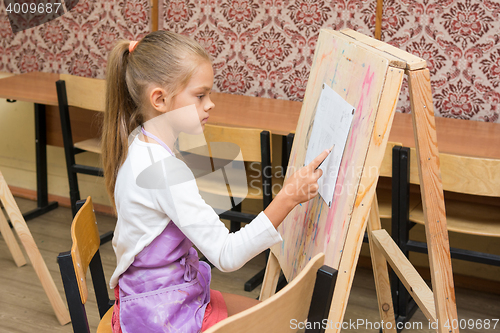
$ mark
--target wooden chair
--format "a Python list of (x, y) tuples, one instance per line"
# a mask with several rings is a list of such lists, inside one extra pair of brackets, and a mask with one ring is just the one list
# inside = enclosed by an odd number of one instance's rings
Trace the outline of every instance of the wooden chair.
[(69, 108), (76, 107), (99, 112), (104, 112), (105, 108), (105, 80), (80, 77), (66, 74), (62, 74), (56, 84), (62, 133), (69, 184), (71, 205), (73, 216), (76, 216), (76, 203), (80, 198), (80, 194), (77, 176), (78, 173), (102, 177), (103, 173), (102, 168), (78, 164), (75, 162), (75, 155), (84, 152), (101, 153), (101, 144), (99, 138), (94, 138), (74, 143), (72, 133)]
[[(220, 218), (231, 220), (231, 232), (238, 231), (241, 222), (247, 223), (252, 221), (257, 215), (241, 212), (241, 202), (245, 199), (253, 199), (262, 200), (262, 211), (266, 208), (279, 190), (280, 186), (273, 186), (272, 182), (271, 161), (271, 132), (256, 129), (205, 124), (204, 136), (193, 136), (182, 133), (179, 137), (179, 150), (188, 155), (192, 154), (204, 156), (210, 155), (211, 161), (217, 170), (223, 166), (225, 179), (238, 179), (235, 183), (217, 181), (214, 177), (201, 177), (196, 180), (202, 196), (210, 198), (223, 198), (229, 196), (231, 203), (230, 211), (225, 209), (228, 207), (217, 207), (217, 199), (213, 203), (209, 202), (219, 214)], [(245, 290), (249, 292), (261, 283), (265, 272), (265, 268), (245, 283)], [(238, 147), (241, 151), (241, 159), (237, 162), (232, 162), (238, 152)], [(246, 166), (246, 179), (241, 180), (242, 170)], [(236, 154), (233, 151), (229, 152), (230, 148), (236, 148)], [(227, 147), (227, 143), (235, 145)]]
[(322, 266), (324, 261), (324, 254), (321, 253), (312, 258), (299, 275), (284, 288), (266, 300), (255, 306), (242, 312), (227, 318), (207, 330), (206, 333), (244, 332), (251, 333), (302, 331), (306, 327), (303, 322), (307, 319), (314, 331), (307, 328), (306, 332), (325, 332), (321, 327), (324, 319), (327, 319), (333, 295), (337, 271), (327, 266)]
[[(239, 222), (249, 222), (254, 219), (256, 215), (242, 213), (240, 204), (243, 199), (257, 199), (263, 201), (263, 210), (267, 207), (272, 199), (271, 189), (272, 185), (271, 162), (271, 133), (257, 129), (232, 127), (205, 124), (204, 136), (193, 136), (182, 133), (179, 138), (179, 150), (183, 152), (205, 156), (209, 153), (211, 162), (214, 163), (216, 169), (224, 169), (225, 175), (229, 180), (238, 178), (241, 174), (243, 164), (238, 162), (252, 163), (251, 168), (246, 167), (247, 180), (227, 184), (219, 182), (215, 177), (201, 177), (196, 179), (201, 194), (225, 197), (229, 196), (231, 200), (231, 211), (220, 213), (221, 218), (232, 220), (231, 227), (232, 231), (239, 230)], [(238, 147), (241, 151), (241, 157), (236, 164), (231, 161), (237, 157)], [(226, 208), (214, 206), (216, 210)], [(260, 164), (257, 169), (255, 163)], [(228, 184), (231, 192), (228, 192)], [(234, 145), (223, 145), (227, 143)], [(208, 146), (208, 151), (204, 146)]]
[[(481, 202), (482, 199), (467, 201), (453, 193), (459, 193), (463, 195), (486, 197), (500, 197), (500, 160), (462, 156), (442, 153), (440, 157), (442, 182), (445, 193), (445, 202), (447, 225), (448, 231), (471, 235), (500, 238), (500, 207)], [(398, 174), (398, 182), (394, 186), (393, 203), (395, 207), (393, 219), (393, 230), (392, 237), (407, 257), (410, 251), (427, 253), (426, 243), (409, 240), (409, 230), (417, 224), (425, 224), (421, 200), (417, 205), (410, 205), (410, 184), (419, 184), (416, 153), (415, 148), (396, 147), (393, 157), (394, 167), (393, 173)], [(500, 255), (451, 247), (450, 252), (452, 258), (491, 265), (500, 266)], [(405, 317), (401, 320), (409, 320), (413, 312), (413, 301), (410, 299), (405, 287), (401, 288), (396, 279), (393, 283), (393, 290), (397, 290), (397, 299), (400, 316)]]
[(77, 206), (81, 205), (73, 221), (71, 228), (71, 236), (73, 243), (71, 251), (60, 253), (57, 258), (61, 274), (72, 323), (73, 329), (75, 333), (90, 332), (85, 307), (88, 298), (87, 273), (88, 268), (90, 268), (91, 275), (99, 312), (101, 320), (97, 329), (97, 333), (111, 332), (111, 319), (114, 301), (110, 300), (108, 294), (108, 287), (105, 278), (99, 251), (100, 241), (97, 225), (91, 198), (89, 196), (86, 201), (79, 201)]

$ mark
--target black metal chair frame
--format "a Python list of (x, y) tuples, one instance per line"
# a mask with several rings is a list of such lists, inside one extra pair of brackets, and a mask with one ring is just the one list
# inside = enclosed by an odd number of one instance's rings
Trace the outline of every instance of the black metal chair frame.
[[(71, 255), (71, 251), (59, 253), (57, 259), (60, 269), (62, 279), (74, 333), (90, 333), (90, 331), (85, 306), (82, 302)], [(93, 285), (99, 312), (101, 319), (114, 304), (114, 300), (110, 300), (108, 293), (108, 286), (106, 282), (101, 259), (99, 250), (98, 249), (89, 265)], [(77, 211), (83, 206), (86, 200), (81, 200), (76, 203)]]
[(69, 107), (65, 82), (64, 80), (57, 80), (56, 85), (61, 125), (67, 170), (69, 183), (71, 207), (73, 216), (75, 216), (77, 211), (76, 203), (80, 198), (80, 194), (77, 175), (78, 173), (96, 176), (103, 177), (103, 172), (102, 168), (78, 164), (75, 162), (75, 155), (86, 151), (74, 146), (72, 134)]
[[(410, 178), (410, 148), (406, 147), (396, 146), (393, 149), (392, 184), (392, 237), (403, 253), (408, 257), (410, 251), (422, 253), (428, 253), (426, 243), (415, 241), (409, 239), (409, 231), (417, 224), (409, 220)], [(417, 308), (415, 301), (412, 299), (401, 281), (397, 277), (393, 272), (391, 275), (391, 289), (393, 298), (396, 320), (403, 323), (410, 320)], [(496, 266), (500, 266), (500, 256), (481, 252), (456, 248), (450, 248), (451, 258), (492, 265)]]
[(308, 315), (307, 317), (309, 325), (304, 332), (309, 333), (323, 333), (328, 326), (324, 323), (328, 318), (332, 301), (333, 295), (338, 273), (334, 268), (324, 265), (318, 270)]

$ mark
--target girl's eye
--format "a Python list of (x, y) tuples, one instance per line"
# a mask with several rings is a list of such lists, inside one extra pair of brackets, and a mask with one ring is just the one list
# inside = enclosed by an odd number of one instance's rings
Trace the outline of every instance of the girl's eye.
[(201, 99), (206, 95), (199, 95), (197, 96), (200, 100)]

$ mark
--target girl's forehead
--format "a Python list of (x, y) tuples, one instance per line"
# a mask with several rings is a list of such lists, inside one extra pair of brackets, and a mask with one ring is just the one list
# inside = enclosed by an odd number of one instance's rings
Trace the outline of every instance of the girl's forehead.
[(205, 62), (199, 65), (193, 74), (187, 86), (194, 89), (205, 89), (209, 90), (212, 89), (214, 76), (212, 66), (209, 62)]

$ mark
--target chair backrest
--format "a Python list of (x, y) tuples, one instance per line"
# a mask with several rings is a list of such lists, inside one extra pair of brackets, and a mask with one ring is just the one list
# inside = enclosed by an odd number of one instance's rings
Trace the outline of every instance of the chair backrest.
[(77, 173), (82, 173), (97, 176), (102, 176), (103, 172), (101, 168), (92, 166), (76, 164), (75, 154), (85, 151), (90, 151), (100, 153), (101, 149), (100, 144), (100, 140), (96, 138), (77, 142), (74, 145), (72, 125), (70, 118), (70, 107), (79, 107), (87, 110), (103, 112), (105, 109), (105, 91), (106, 89), (105, 80), (80, 77), (61, 73), (60, 78), (56, 83), (59, 111), (67, 171), (70, 191), (69, 192), (73, 215), (76, 215), (76, 201), (80, 200), (80, 195), (77, 177)]
[[(262, 136), (268, 136), (269, 146), (271, 146), (271, 136), (269, 132), (258, 129), (225, 126), (206, 124), (205, 126), (204, 135), (190, 135), (183, 133), (180, 134), (179, 139), (179, 149), (182, 151), (188, 151), (196, 147), (200, 147), (208, 143), (210, 149), (210, 143), (217, 142), (226, 142), (233, 143), (239, 146), (241, 150), (243, 160), (251, 162), (262, 162), (262, 155), (263, 141)], [(219, 155), (225, 152), (218, 152), (218, 158), (224, 158), (224, 156)], [(271, 151), (267, 152), (263, 153), (268, 153), (271, 157)]]
[[(88, 297), (88, 288), (86, 280), (88, 268), (90, 268), (93, 286), (95, 294), (100, 317), (103, 317), (113, 304), (114, 301), (110, 301), (108, 293), (108, 287), (105, 278), (99, 251), (100, 239), (91, 198), (89, 196), (78, 211), (74, 218), (71, 228), (71, 235), (73, 243), (71, 251), (63, 252), (58, 255), (57, 260), (59, 265), (71, 319), (74, 332), (77, 333), (90, 332), (85, 307)], [(77, 207), (83, 202), (79, 201)]]
[[(268, 206), (272, 199), (271, 143), (271, 135), (269, 131), (257, 129), (206, 124), (203, 135), (189, 135), (182, 132), (179, 136), (179, 150), (185, 152), (189, 152), (190, 156), (209, 156), (212, 164), (212, 168), (218, 170), (221, 165), (226, 165), (228, 161), (238, 161), (233, 169), (237, 169), (241, 171), (243, 162), (260, 163), (260, 169), (251, 166), (246, 168), (247, 179), (245, 179), (244, 192), (238, 191), (244, 189), (240, 186), (233, 187), (235, 184), (227, 183), (227, 178), (225, 184), (215, 183), (200, 185), (200, 190), (205, 193), (212, 193), (218, 196), (228, 194), (226, 185), (231, 189), (231, 198), (236, 197), (241, 199), (253, 196), (247, 192), (247, 182), (248, 178), (261, 178), (261, 194), (256, 196), (256, 198), (262, 196), (264, 209)], [(217, 200), (213, 201), (207, 197), (204, 198), (215, 208), (227, 209), (226, 205), (221, 205)], [(236, 178), (228, 177), (239, 182), (243, 181), (242, 177), (245, 173), (238, 172)], [(234, 209), (239, 203), (231, 200), (231, 205)], [(249, 177), (251, 171), (257, 173)], [(242, 154), (237, 155), (238, 151)]]
[(400, 143), (392, 142), (388, 142), (386, 148), (385, 154), (379, 170), (379, 175), (382, 177), (392, 177), (392, 151), (395, 145), (396, 146), (402, 146), (402, 144)]
[(307, 317), (315, 284), (318, 269), (323, 265), (325, 254), (321, 253), (312, 258), (299, 275), (280, 291), (272, 296), (268, 299), (253, 307), (235, 315), (231, 316), (215, 325), (206, 331), (208, 333), (241, 332), (245, 332), (249, 333), (254, 332), (258, 333), (267, 332), (289, 332), (293, 330), (294, 324), (302, 323)]
[[(443, 189), (446, 191), (482, 196), (500, 197), (500, 159), (493, 159), (463, 156), (443, 153), (439, 155)], [(419, 181), (416, 152), (415, 148), (411, 148), (410, 155), (410, 183), (419, 185)]]
[(68, 105), (90, 110), (104, 112), (105, 110), (105, 103), (106, 81), (102, 79), (97, 79), (81, 77), (67, 74), (60, 74), (60, 80), (65, 82), (65, 85)]
[(71, 254), (73, 263), (83, 305), (86, 303), (88, 296), (88, 289), (86, 281), (87, 272), (91, 261), (98, 250), (100, 245), (100, 239), (93, 207), (91, 198), (89, 196), (84, 204), (78, 211), (73, 221), (71, 228), (71, 236), (73, 244), (71, 250)]

